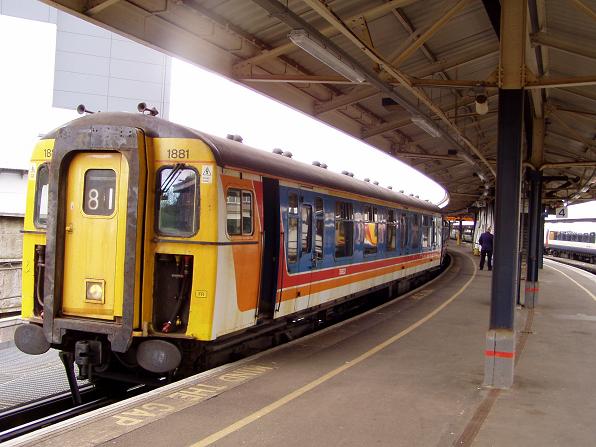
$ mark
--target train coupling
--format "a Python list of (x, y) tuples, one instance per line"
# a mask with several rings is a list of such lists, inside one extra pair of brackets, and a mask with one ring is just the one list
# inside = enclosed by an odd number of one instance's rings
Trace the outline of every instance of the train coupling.
[(75, 362), (79, 368), (79, 379), (91, 379), (93, 369), (102, 365), (106, 356), (104, 354), (104, 350), (102, 342), (97, 340), (82, 340), (75, 343), (74, 358)]

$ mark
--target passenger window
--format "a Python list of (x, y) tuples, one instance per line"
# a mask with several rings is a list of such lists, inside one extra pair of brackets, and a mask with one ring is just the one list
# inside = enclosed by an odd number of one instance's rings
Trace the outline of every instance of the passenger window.
[(318, 196), (315, 200), (315, 214), (317, 218), (323, 218), (324, 216), (324, 210), (323, 199), (319, 197)]
[(316, 219), (316, 224), (315, 247), (315, 260), (322, 260), (324, 257), (323, 247), (324, 248), (323, 242), (324, 238), (324, 219)]
[(288, 263), (296, 263), (298, 260), (298, 217), (289, 216), (288, 219), (288, 225), (287, 248), (287, 255)]
[(291, 214), (298, 214), (298, 195), (294, 193), (290, 193), (288, 196), (288, 213)]
[(49, 188), (49, 171), (48, 164), (43, 164), (38, 167), (36, 178), (35, 206), (34, 217), (34, 223), (37, 228), (46, 228), (47, 224)]
[(351, 203), (343, 202), (336, 202), (335, 229), (335, 257), (338, 258), (352, 256), (353, 252), (354, 224), (353, 208)]
[(173, 167), (162, 168), (158, 173), (158, 183), (159, 192), (157, 196), (157, 230), (160, 234), (181, 237), (189, 237), (197, 233), (199, 225), (199, 197), (198, 174), (194, 169), (186, 168), (180, 164)]
[(116, 207), (116, 171), (109, 169), (90, 169), (85, 172), (83, 206), (83, 212), (88, 215), (99, 216), (109, 216), (113, 215)]
[(411, 235), (410, 243), (410, 247), (413, 249), (418, 250), (420, 247), (421, 232), (420, 225), (420, 215), (416, 214), (410, 215), (411, 222), (411, 226), (410, 237)]
[(253, 215), (252, 200), (252, 193), (248, 191), (242, 191), (242, 235), (253, 235), (253, 220), (252, 213)]
[(318, 197), (315, 200), (315, 220), (316, 218), (315, 227), (315, 259), (318, 261), (324, 259), (324, 247), (323, 243), (324, 239), (324, 203), (322, 198)]
[(310, 253), (312, 250), (312, 209), (311, 205), (302, 205), (301, 226), (301, 254)]
[(400, 217), (400, 233), (401, 249), (405, 249), (407, 246), (408, 240), (409, 238), (408, 215), (404, 213)]
[(227, 221), (227, 232), (229, 236), (251, 235), (253, 232), (253, 223), (252, 192), (233, 188), (228, 188), (226, 199)]
[(369, 255), (377, 253), (378, 249), (378, 212), (376, 207), (365, 206), (364, 211), (364, 218), (365, 222), (364, 227), (364, 254)]
[(390, 252), (396, 250), (397, 223), (396, 221), (395, 210), (389, 210), (388, 213), (387, 223), (386, 244), (386, 251)]

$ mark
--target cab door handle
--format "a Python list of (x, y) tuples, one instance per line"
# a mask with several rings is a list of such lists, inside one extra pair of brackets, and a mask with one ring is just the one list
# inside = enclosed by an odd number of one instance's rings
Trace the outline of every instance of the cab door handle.
[(71, 223), (67, 225), (65, 229), (66, 232), (71, 233), (73, 232), (73, 224)]

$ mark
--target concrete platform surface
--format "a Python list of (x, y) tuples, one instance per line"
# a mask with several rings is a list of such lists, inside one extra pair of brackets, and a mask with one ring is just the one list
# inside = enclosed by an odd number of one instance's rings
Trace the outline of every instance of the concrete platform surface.
[(596, 354), (596, 303), (594, 278), (568, 267), (547, 264), (540, 277), (541, 295), (536, 310), (517, 309), (516, 320), (518, 361), (514, 387), (505, 391), (482, 388), (485, 334), (488, 329), (491, 272), (477, 270), (478, 259), (463, 248), (453, 248), (453, 266), (438, 279), (401, 300), (373, 310), (357, 318), (251, 358), (208, 372), (11, 442), (6, 445), (67, 446), (204, 446), (208, 445), (227, 446), (443, 446), (460, 445), (491, 446), (596, 446)]

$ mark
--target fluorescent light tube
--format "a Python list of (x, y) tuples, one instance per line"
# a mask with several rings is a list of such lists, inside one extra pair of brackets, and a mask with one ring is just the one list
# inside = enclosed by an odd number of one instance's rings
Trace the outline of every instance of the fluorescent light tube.
[(325, 44), (314, 39), (304, 30), (303, 29), (293, 30), (288, 34), (288, 38), (296, 45), (341, 75), (353, 82), (362, 83), (367, 79), (362, 74), (348, 63), (342, 60), (341, 57), (325, 46)]
[(457, 152), (457, 156), (464, 161), (473, 166), (477, 165), (476, 164), (472, 157), (465, 152), (461, 150), (458, 150)]
[(410, 120), (417, 126), (433, 137), (436, 138), (440, 137), (441, 135), (440, 131), (436, 127), (421, 116), (413, 115)]

